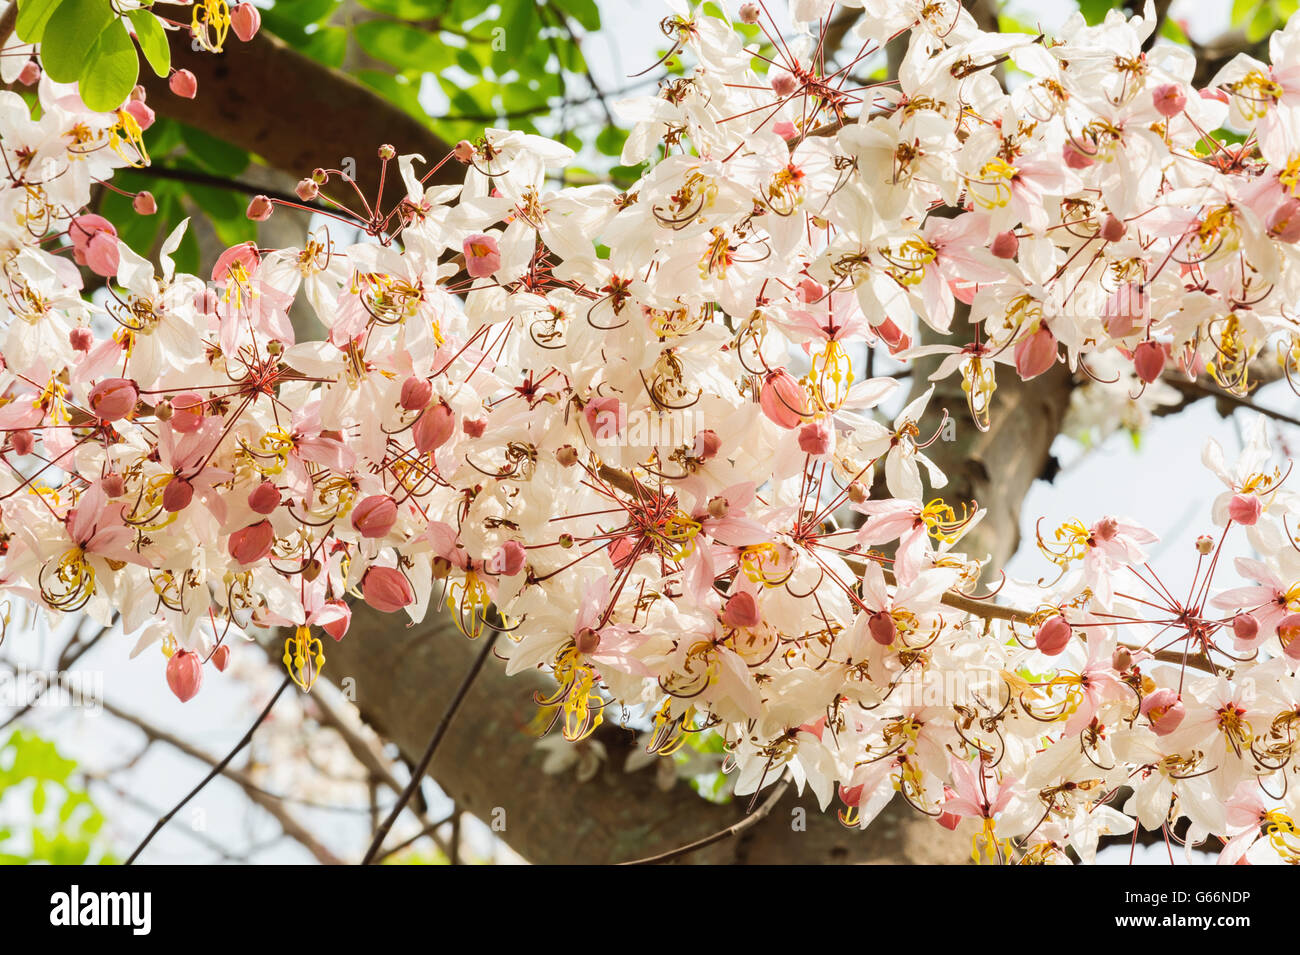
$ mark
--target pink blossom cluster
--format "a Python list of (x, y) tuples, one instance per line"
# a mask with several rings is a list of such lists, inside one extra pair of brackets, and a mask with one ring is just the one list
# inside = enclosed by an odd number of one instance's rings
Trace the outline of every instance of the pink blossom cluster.
[[(511, 673), (543, 667), (558, 684), (547, 704), (567, 739), (581, 740), (621, 706), (653, 726), (651, 749), (668, 754), (693, 732), (721, 733), (742, 795), (788, 777), (863, 827), (894, 797), (970, 837), (976, 858), (1051, 863), (1093, 858), (1100, 836), (1188, 823), (1188, 844), (1211, 839), (1226, 861), (1300, 858), (1298, 787), (1287, 785), (1300, 728), (1300, 552), (1286, 521), (1297, 512), (1262, 426), (1237, 464), (1210, 445), (1204, 460), (1226, 483), (1187, 598), (1175, 599), (1146, 562), (1152, 534), (1118, 516), (1046, 530), (1039, 541), (1058, 579), (1016, 591), (1023, 611), (978, 594), (987, 557), (961, 549), (981, 513), (944, 503), (922, 422), (933, 388), (901, 403), (896, 378), (861, 375), (872, 349), (901, 361), (943, 353), (935, 378), (961, 374), (973, 427), (997, 415), (996, 375), (1079, 374), (1095, 404), (1140, 401), (1174, 373), (1243, 393), (1262, 369), (1290, 376), (1300, 351), (1291, 304), (1300, 296), (1300, 19), (1272, 38), (1272, 66), (1240, 56), (1200, 90), (1189, 53), (1162, 41), (1147, 50), (1154, 14), (1088, 26), (1078, 17), (1056, 37), (984, 33), (953, 0), (866, 0), (849, 63), (831, 65), (821, 49), (830, 0), (797, 0), (797, 34), (785, 37), (753, 3), (740, 13), (772, 42), (748, 45), (732, 23), (679, 5), (663, 24), (687, 71), (617, 108), (632, 128), (621, 160), (648, 167), (633, 187), (555, 185), (572, 151), (535, 135), (492, 129), (436, 164), (463, 163), (463, 185), (429, 187), (425, 157), (379, 152), (401, 175), (401, 202), (343, 217), (365, 234), (319, 225), (298, 248), (230, 247), (203, 278), (176, 271), (181, 222), (152, 263), (120, 240), (113, 222), (85, 210), (92, 186), (145, 161), (143, 99), (107, 115), (87, 111), (72, 89), (39, 79), (37, 114), (19, 94), (0, 91), (0, 433), (0, 589), (53, 612), (119, 618), (139, 650), (161, 644), (169, 686), (187, 700), (249, 628), (286, 627), (285, 666), (308, 689), (326, 661), (326, 641), (346, 638), (355, 600), (416, 623), (443, 606), (470, 638), (498, 626)], [(896, 85), (854, 79), (891, 38), (907, 37)], [(1226, 587), (1219, 557), (1228, 533), (1245, 534), (1257, 554)], [(310, 200), (341, 174), (320, 169), (297, 190)], [(258, 197), (249, 216), (266, 219), (279, 201)]]

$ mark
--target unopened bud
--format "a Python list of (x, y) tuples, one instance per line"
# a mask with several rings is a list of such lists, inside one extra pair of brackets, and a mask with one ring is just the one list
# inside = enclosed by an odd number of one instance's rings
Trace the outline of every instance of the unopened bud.
[(1131, 652), (1128, 648), (1120, 646), (1116, 649), (1112, 656), (1112, 665), (1115, 670), (1121, 673), (1128, 670), (1131, 666), (1133, 661)]
[(270, 218), (274, 210), (274, 206), (270, 199), (264, 195), (258, 195), (251, 200), (247, 208), (246, 213), (247, 218), (253, 221), (265, 221)]
[(1198, 553), (1203, 556), (1209, 555), (1214, 550), (1214, 541), (1212, 537), (1203, 534), (1196, 539), (1195, 546)]
[(132, 203), (133, 209), (137, 214), (144, 215), (151, 215), (155, 214), (157, 210), (157, 206), (155, 198), (149, 191), (142, 191), (133, 198)]
[(378, 158), (385, 161), (392, 160), (396, 155), (396, 148), (390, 144), (382, 144), (378, 150)]
[(559, 464), (565, 467), (570, 467), (578, 463), (579, 457), (577, 450), (573, 446), (565, 444), (556, 451), (556, 459)]
[(862, 503), (867, 500), (868, 494), (867, 489), (863, 483), (855, 480), (848, 485), (847, 492), (847, 496), (852, 503)]
[(745, 24), (752, 25), (758, 23), (761, 15), (761, 9), (757, 3), (744, 3), (740, 8), (738, 14), (740, 21)]
[(302, 201), (310, 201), (315, 199), (319, 192), (319, 185), (312, 179), (306, 178), (299, 181), (295, 188), (295, 192)]
[(475, 154), (475, 150), (472, 144), (467, 140), (460, 140), (453, 149), (453, 155), (459, 162), (467, 164), (473, 160)]
[(729, 509), (728, 501), (723, 497), (719, 496), (715, 496), (708, 501), (708, 512), (710, 516), (716, 519), (721, 519), (726, 515)]

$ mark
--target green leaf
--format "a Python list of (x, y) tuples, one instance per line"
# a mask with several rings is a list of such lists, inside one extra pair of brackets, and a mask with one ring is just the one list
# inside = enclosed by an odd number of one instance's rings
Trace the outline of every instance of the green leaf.
[(412, 20), (436, 17), (444, 12), (445, 3), (441, 0), (359, 0), (362, 6), (372, 10), (402, 19)]
[(498, 45), (502, 48), (492, 50), (491, 67), (499, 77), (510, 71), (516, 63), (539, 43), (542, 25), (535, 0), (502, 0), (499, 24), (504, 30), (503, 42)]
[(147, 61), (157, 76), (165, 78), (169, 74), (170, 64), (170, 49), (165, 31), (156, 16), (144, 9), (137, 9), (129, 12), (129, 17), (135, 30), (137, 41)]
[(138, 59), (128, 31), (121, 20), (114, 20), (99, 36), (91, 48), (79, 78), (79, 86), (82, 99), (91, 110), (106, 111), (119, 107), (131, 92), (138, 77)]
[(108, 0), (62, 0), (47, 21), (41, 52), (42, 65), (49, 78), (58, 82), (72, 82), (77, 80), (85, 70), (92, 50), (100, 36), (116, 19)]
[(34, 786), (32, 794), (32, 807), (34, 815), (39, 816), (44, 812), (46, 804), (46, 795), (45, 787), (42, 781), (38, 780)]
[(15, 29), (20, 39), (30, 43), (39, 42), (55, 9), (62, 0), (20, 0)]
[(427, 122), (427, 114), (419, 99), (418, 88), (398, 77), (376, 70), (359, 70), (356, 76), (361, 82), (375, 90), (404, 110), (423, 122)]
[(388, 62), (401, 70), (413, 69), (425, 72), (435, 71), (449, 64), (455, 52), (433, 34), (404, 23), (382, 20), (373, 20), (358, 24), (354, 34), (362, 49), (372, 57)]
[(595, 31), (600, 29), (601, 22), (599, 9), (594, 0), (551, 0), (551, 6), (559, 9), (573, 18), (587, 31)]
[(181, 136), (190, 154), (205, 170), (221, 176), (232, 177), (239, 175), (247, 168), (250, 160), (247, 152), (222, 140), (191, 126), (182, 126)]
[(1253, 43), (1264, 39), (1274, 28), (1277, 22), (1275, 13), (1268, 4), (1261, 4), (1254, 12), (1246, 25), (1245, 30), (1247, 40)]
[(342, 68), (347, 54), (347, 30), (340, 27), (323, 27), (309, 35), (299, 47), (302, 53), (321, 63), (336, 69)]
[(624, 144), (628, 136), (628, 131), (611, 126), (606, 126), (596, 138), (596, 148), (605, 155), (617, 157), (621, 155)]

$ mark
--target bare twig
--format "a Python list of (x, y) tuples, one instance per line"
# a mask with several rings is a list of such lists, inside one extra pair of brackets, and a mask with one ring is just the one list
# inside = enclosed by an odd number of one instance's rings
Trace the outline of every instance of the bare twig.
[(375, 834), (361, 864), (366, 865), (373, 864), (385, 838), (403, 809), (420, 786), (431, 761), (449, 726), (479, 672), (489, 656), (495, 643), (498, 633), (494, 630), (491, 635), (483, 638), (484, 645), (444, 713), (419, 763), (413, 768), (410, 781)]
[(789, 786), (789, 779), (782, 779), (775, 787), (766, 800), (752, 813), (733, 824), (717, 832), (675, 849), (652, 856), (623, 863), (620, 865), (646, 865), (661, 864), (686, 855), (713, 844), (735, 836), (754, 826), (770, 814), (784, 795)]

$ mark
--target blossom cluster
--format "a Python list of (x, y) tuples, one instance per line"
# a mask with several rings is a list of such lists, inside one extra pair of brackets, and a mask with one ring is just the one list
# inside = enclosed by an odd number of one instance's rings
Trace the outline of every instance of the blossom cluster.
[[(1176, 599), (1146, 562), (1151, 533), (1119, 516), (1064, 525), (1039, 540), (1060, 575), (1027, 592), (1023, 611), (978, 595), (987, 558), (961, 550), (981, 511), (944, 502), (921, 422), (934, 389), (918, 388), (891, 421), (875, 409), (899, 396), (898, 379), (858, 374), (873, 349), (902, 363), (942, 353), (935, 379), (960, 374), (975, 428), (997, 415), (996, 376), (1079, 375), (1097, 420), (1161, 398), (1161, 377), (1179, 374), (1243, 394), (1257, 377), (1295, 372), (1300, 344), (1288, 305), (1300, 296), (1300, 19), (1272, 38), (1272, 66), (1239, 57), (1201, 90), (1188, 52), (1151, 38), (1155, 15), (1068, 23), (1062, 37), (984, 33), (954, 0), (866, 0), (847, 64), (825, 62), (826, 1), (797, 0), (797, 35), (782, 37), (759, 4), (736, 11), (771, 42), (748, 45), (733, 23), (680, 5), (663, 23), (685, 72), (617, 108), (632, 128), (621, 160), (647, 168), (633, 187), (555, 185), (572, 151), (540, 137), (491, 128), (436, 162), (379, 149), (403, 195), (325, 217), (297, 249), (228, 248), (205, 278), (176, 271), (179, 224), (153, 263), (119, 240), (114, 223), (85, 210), (93, 188), (124, 166), (143, 166), (150, 111), (140, 95), (104, 114), (23, 64), (36, 95), (0, 92), (0, 432), (0, 589), (56, 613), (86, 612), (162, 647), (168, 684), (186, 700), (250, 627), (287, 627), (284, 664), (305, 689), (325, 665), (326, 640), (346, 638), (354, 599), (416, 623), (441, 605), (470, 639), (497, 628), (510, 673), (543, 667), (557, 684), (544, 701), (567, 740), (586, 739), (613, 705), (645, 718), (651, 752), (670, 755), (693, 732), (720, 733), (741, 795), (789, 778), (864, 827), (896, 796), (946, 827), (968, 829), (977, 859), (1054, 863), (1094, 857), (1099, 837), (1143, 826), (1224, 847), (1225, 858), (1300, 858), (1292, 758), (1300, 725), (1300, 553), (1286, 523), (1297, 511), (1261, 430), (1235, 466), (1211, 445), (1204, 459), (1226, 482), (1187, 597)], [(1228, 533), (1245, 533), (1259, 558), (1236, 562), (1236, 587), (1215, 580)], [(896, 38), (907, 42), (895, 84), (859, 79)], [(322, 168), (298, 186), (305, 202), (347, 177)], [(446, 163), (464, 164), (462, 186), (426, 185)], [(280, 201), (257, 197), (248, 214), (262, 220)]]

